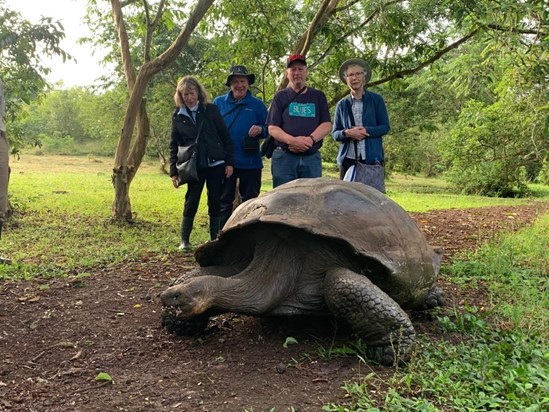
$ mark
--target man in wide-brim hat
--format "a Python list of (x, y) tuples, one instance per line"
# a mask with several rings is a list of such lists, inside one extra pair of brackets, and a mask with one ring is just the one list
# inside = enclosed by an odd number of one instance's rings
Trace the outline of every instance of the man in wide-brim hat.
[(232, 213), (236, 192), (237, 182), (241, 200), (245, 201), (258, 196), (260, 192), (263, 165), (260, 150), (260, 139), (266, 137), (267, 133), (266, 121), (267, 111), (263, 101), (252, 95), (249, 88), (255, 81), (255, 75), (249, 72), (244, 65), (235, 65), (230, 68), (225, 85), (231, 88), (229, 92), (214, 99), (213, 103), (218, 106), (231, 135), (234, 147), (235, 164), (233, 174), (224, 181), (221, 199), (221, 229)]
[[(340, 100), (336, 106), (332, 135), (333, 139), (340, 143), (337, 161), (340, 168), (340, 178), (343, 180), (348, 169), (357, 162), (369, 165), (379, 165), (383, 167), (385, 162), (382, 137), (388, 133), (390, 129), (389, 118), (384, 100), (380, 95), (367, 90), (366, 86), (371, 79), (371, 68), (365, 60), (358, 58), (354, 58), (345, 61), (339, 68), (339, 78), (349, 87), (350, 95)], [(381, 174), (381, 181), (372, 186), (384, 191), (383, 174)]]
[(255, 80), (255, 76), (254, 74), (250, 74), (245, 66), (241, 65), (235, 65), (230, 68), (229, 73), (229, 74), (225, 83), (226, 86), (231, 87), (231, 81), (234, 76), (242, 76), (247, 78), (248, 80), (248, 86), (254, 84)]

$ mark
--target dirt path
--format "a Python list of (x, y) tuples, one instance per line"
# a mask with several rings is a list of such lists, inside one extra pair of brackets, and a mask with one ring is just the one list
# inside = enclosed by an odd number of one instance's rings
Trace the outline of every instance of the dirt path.
[[(382, 375), (391, 373), (391, 369), (360, 365), (356, 358), (336, 358), (326, 361), (319, 358), (318, 346), (330, 347), (333, 340), (341, 346), (348, 336), (346, 331), (338, 331), (333, 324), (325, 325), (286, 323), (232, 315), (218, 317), (206, 335), (199, 338), (174, 338), (160, 327), (160, 307), (156, 296), (173, 278), (194, 265), (191, 256), (178, 254), (163, 262), (155, 256), (111, 268), (97, 269), (89, 278), (0, 284), (0, 411), (210, 411), (289, 411), (292, 406), (297, 411), (320, 411), (323, 403), (344, 401), (343, 382), (364, 375), (371, 369)], [(475, 248), (501, 230), (512, 231), (532, 222), (548, 205), (537, 204), (530, 206), (438, 211), (413, 215), (431, 244), (445, 247), (447, 261), (458, 251)], [(482, 291), (457, 297), (454, 290), (446, 290), (451, 303), (483, 300)], [(416, 322), (417, 330), (426, 331), (436, 339), (436, 321), (423, 319)], [(113, 377), (113, 383), (94, 380), (101, 371)], [(298, 343), (284, 348), (282, 343), (291, 335)]]

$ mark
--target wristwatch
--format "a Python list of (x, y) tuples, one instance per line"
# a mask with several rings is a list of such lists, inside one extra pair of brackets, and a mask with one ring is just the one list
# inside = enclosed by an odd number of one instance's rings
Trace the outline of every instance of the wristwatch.
[(309, 136), (312, 140), (314, 145), (316, 142), (317, 144), (317, 141), (313, 135), (309, 135)]

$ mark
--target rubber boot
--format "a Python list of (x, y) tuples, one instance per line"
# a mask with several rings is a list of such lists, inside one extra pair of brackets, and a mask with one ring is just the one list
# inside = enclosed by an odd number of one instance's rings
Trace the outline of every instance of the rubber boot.
[(214, 217), (210, 216), (210, 236), (211, 240), (215, 240), (217, 237), (218, 233), (220, 229), (221, 217)]
[(183, 216), (181, 227), (181, 243), (179, 247), (180, 250), (189, 251), (191, 248), (190, 239), (190, 235), (193, 228), (194, 217), (189, 217)]

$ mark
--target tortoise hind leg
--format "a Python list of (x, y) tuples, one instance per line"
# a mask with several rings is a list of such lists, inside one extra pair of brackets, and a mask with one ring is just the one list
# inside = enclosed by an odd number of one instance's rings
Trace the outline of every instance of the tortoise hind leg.
[(347, 321), (353, 329), (368, 345), (367, 356), (371, 359), (384, 365), (391, 365), (397, 362), (404, 362), (408, 360), (415, 344), (415, 331), (409, 318), (399, 305), (366, 277), (344, 268), (335, 268), (327, 271), (324, 288), (324, 295), (327, 305), (334, 315)]

